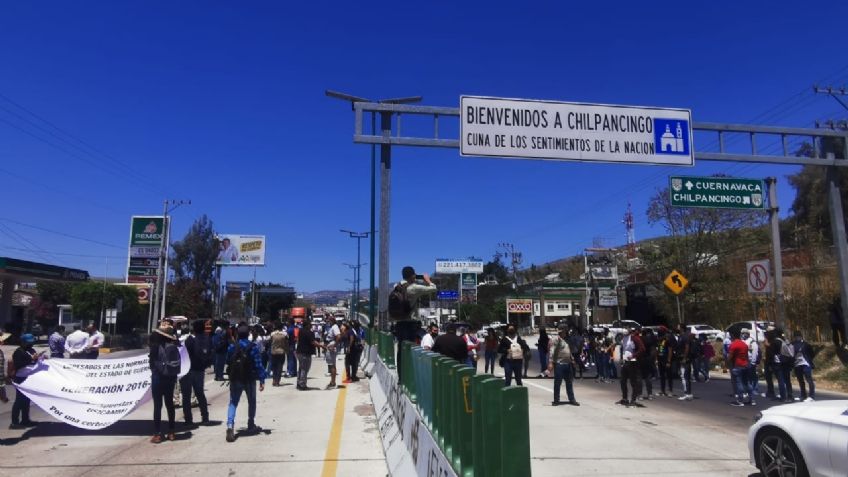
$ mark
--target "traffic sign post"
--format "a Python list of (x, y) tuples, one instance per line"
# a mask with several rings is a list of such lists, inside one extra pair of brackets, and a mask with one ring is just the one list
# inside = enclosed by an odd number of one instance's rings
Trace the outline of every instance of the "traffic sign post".
[(723, 208), (763, 210), (765, 206), (764, 185), (762, 180), (720, 177), (670, 176), (669, 181), (669, 190), (671, 205), (677, 207)]
[(688, 284), (688, 279), (674, 268), (664, 281), (665, 286), (676, 295), (675, 296), (679, 324), (683, 322), (682, 313), (679, 296)]
[(769, 271), (770, 267), (770, 260), (760, 260), (758, 261), (750, 261), (746, 263), (747, 288), (749, 293), (756, 294), (767, 294), (772, 292), (770, 275)]

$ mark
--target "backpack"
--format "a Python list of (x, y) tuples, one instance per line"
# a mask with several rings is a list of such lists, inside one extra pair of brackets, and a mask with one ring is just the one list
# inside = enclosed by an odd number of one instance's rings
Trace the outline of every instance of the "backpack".
[(698, 339), (694, 337), (690, 339), (689, 350), (689, 359), (700, 359), (703, 355), (702, 345)]
[(521, 360), (519, 359), (524, 359), (524, 353), (522, 348), (517, 337), (514, 341), (508, 338), (510, 342), (510, 345), (507, 352), (508, 356), (508, 359), (516, 359)]
[(250, 342), (247, 347), (242, 347), (240, 343), (236, 343), (234, 352), (228, 361), (227, 372), (230, 381), (242, 382), (242, 383), (250, 381), (254, 378), (254, 363), (251, 354), (254, 343)]
[(203, 367), (206, 368), (213, 364), (214, 360), (210, 337), (208, 335), (202, 334), (202, 335), (193, 337), (193, 345), (194, 357), (199, 360)]
[(162, 376), (175, 377), (179, 375), (181, 367), (181, 360), (179, 350), (176, 344), (172, 343), (159, 345), (157, 360), (155, 362), (156, 371)]
[(394, 320), (404, 320), (408, 319), (412, 310), (412, 305), (408, 297), (407, 292), (408, 283), (404, 284), (397, 284), (390, 294), (388, 301), (388, 313), (390, 318)]

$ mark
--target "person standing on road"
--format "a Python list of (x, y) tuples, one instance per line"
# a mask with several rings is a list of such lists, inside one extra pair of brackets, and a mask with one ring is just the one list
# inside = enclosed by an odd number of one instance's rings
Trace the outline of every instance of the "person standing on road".
[(774, 353), (775, 349), (773, 345), (775, 339), (774, 334), (774, 329), (770, 327), (764, 334), (763, 353), (763, 365), (764, 377), (766, 381), (767, 389), (764, 397), (771, 399), (775, 399), (776, 397), (774, 385), (774, 379), (776, 371), (776, 361)]
[(653, 400), (653, 385), (652, 381), (655, 377), (656, 373), (657, 347), (657, 339), (653, 332), (649, 327), (642, 330), (641, 338), (645, 348), (645, 352), (640, 362), (640, 368), (642, 380), (646, 393), (644, 397), (647, 400)]
[(87, 347), (88, 349), (86, 356), (89, 359), (98, 359), (101, 346), (104, 344), (105, 338), (103, 335), (92, 322), (87, 328), (89, 336)]
[(567, 340), (568, 327), (564, 323), (559, 325), (558, 330), (558, 334), (549, 340), (550, 361), (546, 370), (549, 374), (554, 374), (554, 385), (552, 406), (558, 406), (565, 403), (560, 401), (561, 382), (565, 381), (568, 400), (568, 404), (578, 406), (580, 402), (576, 401), (573, 389), (573, 356), (571, 351), (571, 347)]
[[(11, 378), (13, 383), (20, 384), (24, 382), (27, 378), (26, 376), (20, 376), (18, 372), (37, 363), (44, 356), (34, 350), (35, 337), (28, 333), (21, 335), (20, 340), (21, 344), (14, 352), (12, 356), (12, 362), (15, 373)], [(12, 407), (11, 422), (9, 429), (23, 429), (36, 426), (38, 423), (30, 419), (30, 410), (31, 400), (22, 392), (18, 389), (15, 394), (15, 400)]]
[(65, 346), (65, 339), (64, 335), (65, 327), (60, 325), (55, 328), (53, 333), (50, 336), (48, 340), (48, 345), (50, 352), (50, 358), (64, 358)]
[(427, 328), (427, 332), (422, 338), (420, 345), (425, 351), (431, 351), (435, 341), (435, 338), (438, 337), (438, 328), (435, 324), (431, 323)]
[(248, 422), (247, 431), (254, 434), (262, 430), (255, 424), (256, 406), (256, 381), (259, 380), (259, 391), (263, 392), (266, 375), (259, 350), (249, 339), (250, 331), (249, 327), (241, 324), (237, 329), (237, 341), (229, 345), (227, 355), (228, 368), (227, 372), (230, 385), (230, 398), (228, 408), (227, 419), (226, 442), (235, 442), (234, 424), (237, 408), (242, 392), (246, 394), (248, 405)]
[(748, 376), (749, 368), (749, 349), (747, 344), (740, 337), (739, 331), (731, 330), (731, 343), (728, 350), (728, 359), (727, 366), (730, 371), (732, 383), (735, 389), (734, 393), (736, 400), (731, 405), (742, 407), (747, 404), (752, 406), (756, 405), (750, 385), (750, 380)]
[(290, 318), (289, 325), (287, 328), (287, 332), (289, 339), (289, 352), (287, 358), (288, 359), (287, 372), (288, 377), (297, 377), (298, 373), (298, 365), (296, 353), (297, 344), (300, 331), (299, 325), (295, 322), (294, 318)]
[(463, 340), (465, 341), (467, 350), (467, 356), (466, 363), (469, 367), (474, 368), (476, 373), (477, 361), (477, 357), (478, 341), (472, 329), (466, 327), (463, 331)]
[(364, 347), (362, 340), (362, 336), (360, 332), (361, 326), (359, 322), (355, 321), (351, 323), (351, 327), (349, 331), (349, 352), (351, 356), (350, 368), (348, 378), (352, 382), (357, 382), (360, 380), (357, 375), (358, 373), (359, 364)]
[(550, 339), (544, 326), (541, 326), (539, 336), (537, 341), (537, 345), (540, 362), (540, 378), (550, 375), (549, 370), (548, 362)]
[(166, 408), (168, 419), (169, 429), (166, 439), (170, 441), (175, 441), (175, 415), (174, 392), (181, 365), (179, 350), (179, 342), (175, 335), (175, 331), (170, 321), (165, 320), (160, 325), (150, 336), (149, 360), (151, 371), (151, 390), (154, 408), (153, 407), (154, 434), (150, 440), (151, 443), (157, 444), (162, 442), (161, 424), (162, 406)]
[(490, 327), (487, 332), (484, 342), (484, 373), (494, 374), (497, 355), (498, 341), (498, 336), (496, 331)]
[(596, 381), (603, 383), (608, 382), (608, 364), (609, 360), (606, 354), (606, 346), (604, 342), (604, 335), (597, 332), (593, 338), (594, 360), (595, 361), (597, 374)]
[(193, 391), (198, 403), (201, 416), (201, 423), (205, 425), (209, 423), (208, 407), (204, 389), (205, 372), (213, 360), (213, 355), (210, 338), (204, 331), (205, 323), (201, 320), (197, 320), (192, 323), (192, 331), (184, 343), (187, 352), (190, 359), (190, 371), (179, 380), (181, 391), (184, 422), (188, 425), (194, 424), (191, 407), (191, 396)]
[[(675, 337), (665, 326), (659, 326), (659, 335), (657, 347), (657, 357), (660, 379), (661, 390), (659, 395), (669, 397), (673, 397), (673, 385), (677, 363), (675, 359), (675, 351), (677, 344)], [(666, 384), (668, 390), (666, 393)]]
[(298, 363), (297, 386), (296, 388), (301, 391), (308, 390), (307, 384), (308, 376), (311, 367), (312, 357), (315, 353), (316, 348), (324, 346), (316, 340), (314, 335), (311, 330), (309, 318), (304, 318), (303, 326), (300, 330), (296, 351)]
[(700, 372), (703, 376), (704, 382), (709, 382), (710, 378), (710, 371), (712, 359), (715, 357), (715, 350), (712, 343), (707, 337), (702, 335), (700, 339), (702, 347), (702, 357), (700, 365)]
[(524, 349), (529, 347), (526, 343), (517, 333), (515, 325), (511, 324), (507, 328), (506, 336), (500, 342), (498, 351), (505, 356), (504, 370), (505, 374), (505, 384), (507, 387), (511, 385), (513, 375), (515, 376), (516, 384), (522, 387), (522, 376), (524, 356)]
[[(793, 341), (792, 346), (794, 354), (794, 372), (798, 382), (800, 390), (800, 399), (803, 401), (813, 401), (815, 398), (815, 386), (812, 375), (813, 363), (813, 351), (810, 345), (804, 341), (800, 331), (795, 331), (793, 335)], [(807, 392), (807, 386), (809, 389), (809, 396)], [(805, 387), (805, 380), (807, 385)]]
[(88, 344), (90, 338), (89, 334), (82, 330), (79, 326), (75, 326), (73, 332), (65, 339), (65, 351), (67, 351), (70, 359), (84, 359), (86, 355)]
[(221, 327), (217, 327), (212, 338), (212, 345), (215, 353), (214, 362), (214, 369), (215, 381), (224, 381), (224, 372), (226, 364), (227, 349), (229, 344), (227, 334)]
[(677, 345), (677, 349), (680, 360), (680, 371), (684, 394), (677, 399), (681, 401), (691, 401), (694, 399), (692, 385), (693, 358), (697, 357), (699, 346), (696, 345), (688, 326), (678, 325), (678, 330), (679, 336)]
[[(621, 346), (621, 364), (622, 366), (620, 383), (622, 395), (622, 399), (618, 404), (627, 405), (636, 405), (636, 400), (641, 394), (641, 377), (640, 362), (643, 358), (645, 354), (645, 347), (639, 335), (639, 329), (634, 326), (629, 326), (629, 334), (622, 339)], [(631, 393), (631, 397), (628, 401), (628, 382), (630, 383)]]
[(432, 283), (428, 274), (417, 275), (413, 267), (405, 266), (402, 270), (402, 279), (391, 292), (388, 299), (388, 310), (390, 319), (394, 322), (394, 332), (397, 344), (396, 368), (400, 380), (402, 369), (402, 342), (407, 341), (414, 344), (418, 338), (418, 333), (421, 327), (418, 310), (420, 306), (420, 301), (422, 297), (433, 294), (437, 291), (436, 285)]
[[(328, 316), (329, 327), (325, 333), (325, 351), (324, 355), (325, 361), (328, 367), (328, 372), (330, 375), (330, 381), (325, 389), (329, 390), (337, 387), (336, 381), (337, 373), (337, 364), (339, 343), (342, 339), (342, 332), (339, 326), (336, 324), (334, 316)], [(298, 386), (301, 384), (298, 380)]]
[(791, 345), (785, 337), (782, 329), (778, 328), (775, 331), (775, 364), (778, 380), (778, 385), (780, 396), (780, 400), (784, 402), (794, 402), (791, 378), (791, 374), (794, 367), (794, 351)]
[(758, 396), (760, 393), (757, 369), (760, 359), (760, 349), (758, 341), (750, 336), (750, 330), (746, 328), (741, 330), (741, 339), (744, 341), (748, 348), (748, 370), (746, 376), (749, 383), (750, 390), (753, 396)]
[(434, 342), (432, 350), (434, 352), (455, 360), (462, 364), (466, 364), (467, 354), (467, 347), (463, 338), (457, 335), (457, 328), (455, 323), (449, 323), (446, 328), (446, 333), (437, 337)]
[(289, 345), (288, 341), (288, 337), (282, 322), (278, 321), (274, 323), (274, 330), (270, 336), (270, 341), (272, 376), (272, 386), (276, 387), (280, 386), (280, 382), (282, 375), (283, 368)]

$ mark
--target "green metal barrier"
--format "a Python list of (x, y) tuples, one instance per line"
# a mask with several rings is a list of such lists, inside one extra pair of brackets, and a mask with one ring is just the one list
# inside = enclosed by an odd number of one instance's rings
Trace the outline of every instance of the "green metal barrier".
[[(400, 387), (416, 406), (424, 422), (446, 457), (460, 477), (497, 477), (530, 476), (529, 419), (527, 387), (504, 388), (504, 380), (488, 375), (476, 375), (475, 370), (454, 360), (405, 342), (400, 345), (402, 364)], [(374, 332), (379, 358), (389, 367), (395, 366), (395, 339), (390, 333)]]

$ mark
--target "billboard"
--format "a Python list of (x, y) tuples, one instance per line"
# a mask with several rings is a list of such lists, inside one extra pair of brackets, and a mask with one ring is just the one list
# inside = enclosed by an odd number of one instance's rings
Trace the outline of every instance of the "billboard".
[(520, 313), (529, 314), (533, 312), (533, 299), (506, 299), (507, 313)]
[(218, 256), (216, 261), (216, 265), (223, 266), (265, 266), (265, 250), (266, 244), (264, 235), (248, 235), (222, 234), (217, 237), (218, 249)]
[(475, 259), (456, 260), (448, 259), (437, 259), (435, 262), (436, 273), (448, 274), (469, 273), (483, 273), (483, 261)]
[(460, 152), (462, 156), (472, 156), (622, 163), (677, 165), (693, 166), (694, 157), (691, 113), (688, 109), (628, 106), (468, 96), (462, 96), (460, 100)]
[(461, 276), (461, 290), (477, 290), (477, 273), (463, 273), (459, 276)]
[(164, 218), (160, 216), (132, 216), (131, 223), (127, 271), (126, 275), (128, 283), (151, 283), (155, 282), (158, 269), (164, 230)]

